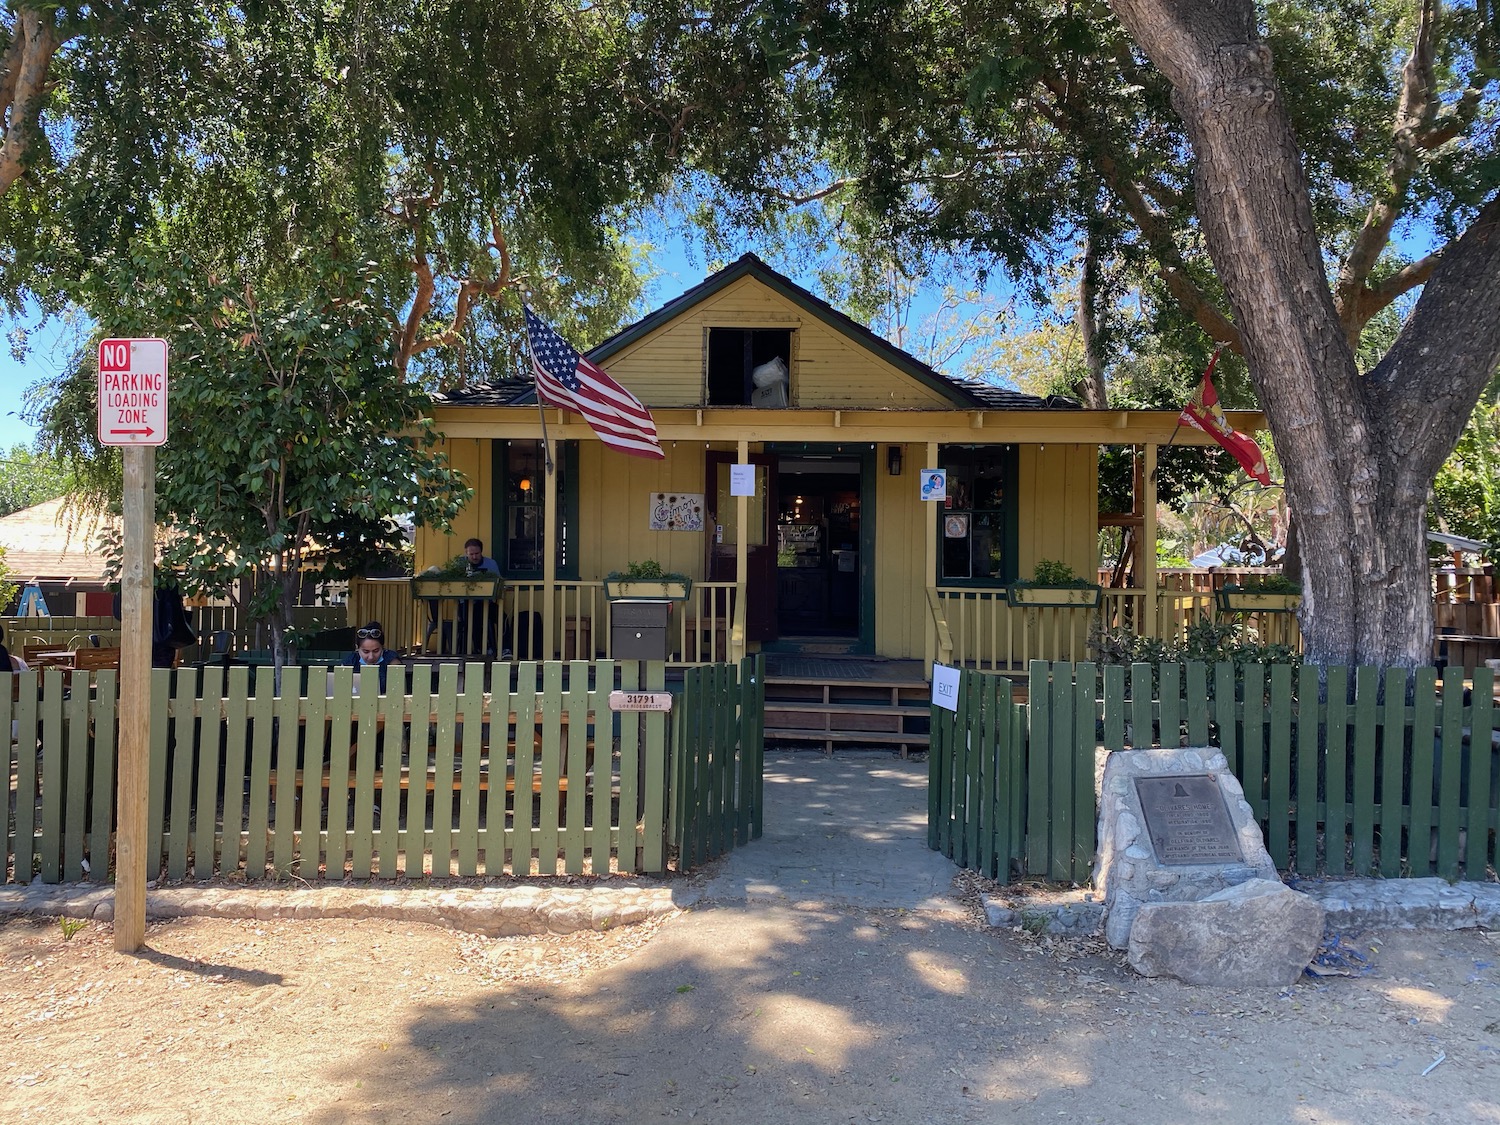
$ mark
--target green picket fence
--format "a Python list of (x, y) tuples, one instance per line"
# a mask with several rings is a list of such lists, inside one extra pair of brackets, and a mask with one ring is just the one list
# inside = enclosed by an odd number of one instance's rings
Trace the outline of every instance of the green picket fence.
[(737, 666), (722, 664), (693, 667), (684, 671), (684, 687), (674, 746), (672, 837), (678, 848), (678, 871), (688, 870), (761, 836), (764, 801), (763, 774), (764, 655), (744, 657)]
[[(964, 801), (947, 811), (955, 833), (1013, 816), (1017, 799), (1024, 805), (1024, 844), (979, 855), (988, 862), (968, 864), (1003, 879), (1018, 870), (1060, 882), (1088, 880), (1095, 848), (1096, 773), (1101, 752), (1127, 748), (1213, 745), (1223, 750), (1261, 824), (1271, 856), (1279, 868), (1307, 876), (1365, 875), (1485, 879), (1495, 866), (1500, 822), (1500, 761), (1491, 670), (1480, 667), (1467, 685), (1461, 669), (1417, 669), (1408, 699), (1406, 670), (1214, 664), (1103, 666), (1036, 661), (1030, 669), (1024, 728), (1024, 769), (1016, 770), (1017, 746), (971, 720), (934, 709), (934, 721), (963, 724), (934, 752), (933, 777), (949, 777), (975, 753), (980, 756), (979, 776), (1008, 762), (1015, 785), (994, 797), (1005, 809), (988, 808), (991, 797), (981, 788), (962, 786)], [(983, 694), (985, 674), (964, 671), (960, 691)], [(995, 689), (1009, 696), (1008, 683), (989, 675)]]
[(928, 756), (929, 844), (961, 866), (1002, 878), (1024, 857), (1026, 817), (1025, 796), (1025, 707), (1012, 702), (1012, 685), (1008, 678), (965, 669), (961, 674), (957, 710), (932, 707)]
[[(649, 664), (642, 684), (636, 664), (579, 661), (494, 667), (445, 665), (390, 669), (384, 695), (374, 670), (312, 670), (301, 675), (313, 692), (276, 694), (273, 675), (246, 668), (157, 671), (152, 676), (148, 870), (173, 880), (218, 877), (325, 879), (666, 871), (669, 725), (664, 714), (642, 726), (608, 710), (608, 691), (661, 689), (665, 666)], [(109, 879), (115, 818), (117, 674), (86, 676), (49, 671), (0, 677), (0, 729), (11, 730), (6, 840), (9, 881)], [(487, 673), (506, 679), (486, 690)]]

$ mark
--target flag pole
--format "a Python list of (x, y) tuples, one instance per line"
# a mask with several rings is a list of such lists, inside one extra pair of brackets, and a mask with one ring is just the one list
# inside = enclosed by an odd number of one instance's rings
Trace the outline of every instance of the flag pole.
[(554, 467), (545, 419), (545, 406), (542, 399), (540, 384), (536, 374), (538, 367), (529, 332), (527, 336), (528, 351), (532, 358), (534, 383), (536, 390), (544, 456), (544, 465), (545, 471), (550, 478), (554, 473)]
[[(1200, 380), (1200, 388), (1203, 380), (1210, 378), (1220, 355), (1225, 345), (1219, 344), (1214, 350), (1204, 374)], [(1177, 423), (1172, 434), (1164, 445), (1159, 448), (1163, 449), (1171, 448), (1182, 425), (1182, 414), (1179, 413)], [(1160, 462), (1153, 466), (1150, 476), (1154, 480), (1160, 468)]]

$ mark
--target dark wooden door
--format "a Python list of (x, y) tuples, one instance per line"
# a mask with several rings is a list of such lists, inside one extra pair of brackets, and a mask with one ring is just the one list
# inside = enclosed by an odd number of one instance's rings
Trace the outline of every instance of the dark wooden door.
[[(756, 493), (749, 498), (746, 534), (747, 550), (747, 571), (746, 640), (761, 642), (777, 640), (776, 540), (775, 535), (777, 460), (775, 454), (750, 454), (750, 463), (755, 466)], [(730, 467), (738, 461), (736, 453), (710, 450), (706, 455), (706, 472), (709, 546), (707, 576), (709, 581), (734, 581), (736, 577), (736, 556), (740, 530), (737, 525), (737, 497), (730, 496)]]

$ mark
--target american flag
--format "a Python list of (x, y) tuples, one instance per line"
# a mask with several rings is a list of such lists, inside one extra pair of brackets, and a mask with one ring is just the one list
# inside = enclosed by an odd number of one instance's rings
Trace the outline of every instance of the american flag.
[(571, 347), (527, 306), (525, 312), (527, 331), (540, 401), (581, 414), (605, 444), (625, 454), (651, 458), (664, 458), (651, 414), (636, 397)]

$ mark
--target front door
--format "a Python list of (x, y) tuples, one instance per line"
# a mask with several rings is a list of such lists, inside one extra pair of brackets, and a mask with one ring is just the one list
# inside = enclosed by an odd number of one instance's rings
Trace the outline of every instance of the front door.
[[(746, 640), (764, 642), (777, 640), (776, 544), (772, 520), (777, 508), (777, 459), (774, 454), (750, 454), (750, 461), (755, 468), (755, 493), (748, 498), (746, 602)], [(709, 513), (707, 580), (717, 582), (736, 581), (737, 544), (741, 533), (737, 520), (738, 498), (731, 495), (729, 467), (738, 461), (736, 453), (713, 451), (706, 453), (706, 477)]]
[(862, 638), (862, 579), (870, 570), (867, 550), (862, 550), (863, 466), (859, 453), (821, 453), (816, 448), (804, 454), (782, 454), (778, 469), (777, 541), (778, 627), (782, 639), (801, 638), (817, 642), (845, 641), (857, 646)]

